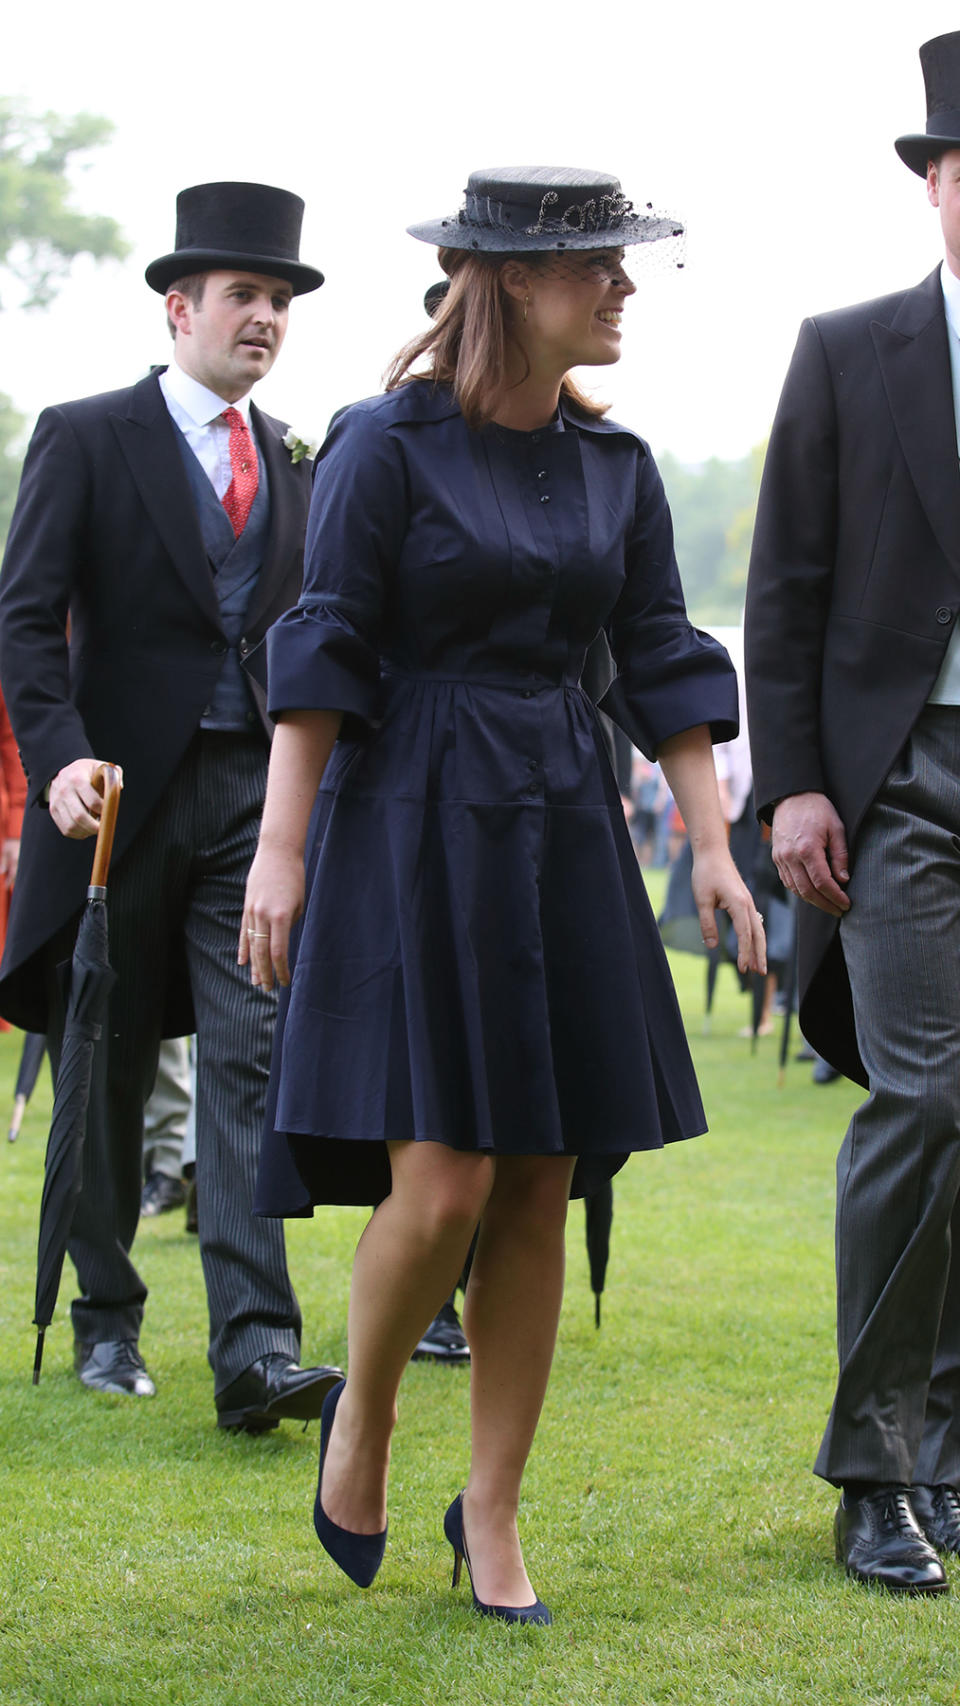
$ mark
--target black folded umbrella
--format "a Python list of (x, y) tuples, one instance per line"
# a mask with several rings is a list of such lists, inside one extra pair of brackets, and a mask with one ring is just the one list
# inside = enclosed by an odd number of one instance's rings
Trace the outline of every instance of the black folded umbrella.
[(32, 1383), (39, 1382), (45, 1332), (54, 1312), (72, 1219), (81, 1188), (83, 1151), (95, 1045), (101, 1034), (114, 975), (109, 964), (106, 900), (106, 884), (122, 780), (119, 768), (103, 764), (94, 776), (104, 798), (90, 884), (71, 962), (67, 968), (68, 988), (64, 1029), (45, 1164), (38, 1244), (38, 1263), (34, 1321), (38, 1332)]
[(608, 1263), (613, 1212), (613, 1196), (612, 1183), (608, 1181), (596, 1191), (585, 1198), (586, 1238), (592, 1288), (595, 1298), (595, 1325), (599, 1329), (601, 1308), (600, 1299), (604, 1288), (606, 1271)]
[(24, 1037), (19, 1068), (15, 1086), (13, 1109), (7, 1136), (10, 1142), (15, 1142), (18, 1138), (26, 1108), (35, 1087), (46, 1049), (46, 1038), (43, 1033), (27, 1032)]
[(797, 944), (797, 914), (798, 902), (791, 896), (791, 937), (789, 951), (786, 961), (786, 976), (784, 988), (784, 1004), (783, 1023), (779, 1054), (778, 1087), (782, 1088), (785, 1082), (791, 1025), (796, 998), (798, 975)]

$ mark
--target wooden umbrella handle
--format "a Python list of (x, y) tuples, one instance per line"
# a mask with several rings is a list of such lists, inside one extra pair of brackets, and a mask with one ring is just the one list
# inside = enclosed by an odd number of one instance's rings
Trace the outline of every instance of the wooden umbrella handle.
[(97, 836), (90, 887), (105, 887), (110, 863), (120, 796), (123, 786), (122, 771), (119, 766), (105, 763), (98, 765), (91, 778), (94, 787), (102, 794), (104, 803)]

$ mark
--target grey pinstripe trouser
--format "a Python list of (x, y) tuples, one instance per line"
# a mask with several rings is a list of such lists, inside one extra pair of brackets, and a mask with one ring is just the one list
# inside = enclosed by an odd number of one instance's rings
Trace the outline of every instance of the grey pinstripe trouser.
[(870, 1094), (852, 1120), (838, 1158), (836, 1232), (839, 1376), (836, 1397), (816, 1465), (816, 1473), (837, 1484), (847, 1480), (960, 1485), (960, 1019), (960, 708), (926, 708), (865, 820), (858, 840), (850, 886), (852, 906), (840, 929), (853, 994), (859, 1046), (869, 1074)]
[[(286, 1268), (282, 1222), (254, 1218), (251, 1211), (275, 1016), (275, 996), (252, 986), (237, 964), (237, 945), (247, 871), (255, 849), (266, 778), (266, 746), (260, 737), (199, 732), (155, 809), (109, 878), (108, 901), (111, 962), (117, 975), (107, 1033), (97, 1048), (82, 1190), (69, 1246), (83, 1295), (71, 1306), (75, 1335), (87, 1341), (138, 1336), (146, 1290), (129, 1257), (139, 1216), (143, 1108), (156, 1074), (167, 970), (173, 943), (185, 943), (195, 1009), (198, 1056), (196, 1113), (199, 1237), (210, 1315), (209, 1357), (219, 1391), (266, 1351), (299, 1357), (300, 1314)], [(55, 1059), (62, 1029), (62, 1006), (57, 996), (50, 1038)], [(70, 948), (61, 941), (49, 954), (49, 982), (54, 983), (53, 964)]]

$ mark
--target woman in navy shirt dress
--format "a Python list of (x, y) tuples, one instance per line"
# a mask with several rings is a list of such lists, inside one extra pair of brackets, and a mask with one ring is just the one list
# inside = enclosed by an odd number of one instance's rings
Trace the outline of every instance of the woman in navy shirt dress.
[(277, 722), (259, 850), (250, 874), (240, 951), (257, 983), (284, 985), (257, 1208), (268, 1214), (310, 1214), (315, 1203), (377, 1204), (357, 1248), (350, 1299), (348, 1377), (324, 1405), (315, 1524), (325, 1550), (363, 1587), (374, 1578), (386, 1541), (387, 1467), (400, 1378), (416, 1342), (454, 1285), (475, 1227), (481, 1228), (463, 1313), (472, 1354), (470, 1477), (443, 1520), (458, 1565), (466, 1555), (477, 1609), (514, 1621), (550, 1621), (524, 1570), (516, 1523), (520, 1484), (545, 1393), (562, 1297), (566, 1202), (611, 1177), (631, 1152), (701, 1133), (706, 1127), (673, 990), (592, 706), (578, 684), (586, 646), (605, 628), (619, 673), (603, 704), (644, 752), (662, 762), (696, 851), (694, 884), (706, 942), (716, 942), (715, 906), (727, 908), (739, 933), (741, 969), (763, 967), (762, 924), (728, 854), (709, 744), (736, 732), (738, 693), (727, 654), (686, 620), (663, 488), (647, 445), (579, 393), (568, 369), (618, 360), (621, 310), (635, 288), (622, 267), (625, 245), (677, 237), (675, 223), (633, 210), (616, 181), (593, 173), (524, 169), (472, 174), (463, 211), (412, 233), (436, 244), (452, 285), (434, 326), (398, 357), (386, 393), (344, 412), (318, 457), (301, 601), (269, 635), (269, 706)]

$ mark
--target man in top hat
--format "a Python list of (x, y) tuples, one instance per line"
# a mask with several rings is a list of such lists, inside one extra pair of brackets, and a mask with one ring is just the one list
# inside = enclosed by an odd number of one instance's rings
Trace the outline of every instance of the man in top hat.
[(747, 602), (748, 701), (758, 809), (773, 826), (773, 853), (783, 882), (809, 905), (801, 907), (801, 1024), (814, 1049), (870, 1091), (851, 1123), (838, 1160), (837, 1256), (839, 1380), (816, 1471), (843, 1491), (836, 1524), (836, 1553), (850, 1575), (908, 1593), (945, 1591), (941, 1554), (960, 1552), (960, 1254), (960, 940), (960, 471), (960, 31), (920, 48), (928, 105), (927, 131), (897, 140), (899, 157), (922, 179), (941, 223), (946, 259), (918, 286), (803, 323), (769, 445), (756, 526)]
[(272, 622), (298, 599), (311, 469), (284, 444), (285, 426), (250, 403), (251, 388), (270, 370), (283, 343), (291, 298), (321, 286), (323, 274), (298, 260), (303, 201), (286, 191), (256, 183), (195, 185), (178, 196), (176, 249), (147, 267), (147, 283), (164, 297), (175, 349), (172, 364), (132, 387), (46, 409), (28, 450), (0, 583), (0, 672), (29, 781), (21, 870), (0, 975), (0, 1012), (30, 1030), (46, 1030), (56, 1061), (64, 1018), (57, 964), (68, 958), (85, 894), (101, 803), (91, 778), (98, 759), (121, 764), (125, 781), (109, 883), (111, 959), (117, 979), (104, 1036), (96, 1052), (82, 1187), (68, 1246), (82, 1291), (72, 1308), (78, 1376), (88, 1388), (144, 1396), (155, 1390), (137, 1346), (146, 1290), (130, 1258), (140, 1205), (142, 1113), (156, 1074), (160, 1038), (198, 1032), (196, 1171), (200, 1242), (210, 1315), (210, 1355), (219, 1425), (262, 1432), (285, 1417), (314, 1418), (338, 1370), (299, 1367), (300, 1313), (288, 1278), (281, 1222), (252, 1217), (251, 1204), (274, 1022), (274, 1000), (236, 965), (246, 871), (255, 846), (265, 783), (270, 726), (249, 659)]

